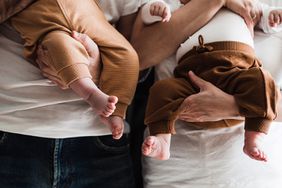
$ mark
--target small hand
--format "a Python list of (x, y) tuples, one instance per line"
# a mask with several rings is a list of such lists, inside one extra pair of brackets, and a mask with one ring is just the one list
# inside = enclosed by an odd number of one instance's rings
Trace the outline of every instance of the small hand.
[(159, 1), (152, 3), (150, 7), (150, 14), (153, 16), (160, 16), (162, 18), (162, 22), (167, 22), (169, 21), (171, 17), (171, 13), (170, 8), (166, 3)]
[(272, 10), (269, 15), (269, 25), (272, 27), (276, 27), (282, 23), (282, 9), (277, 9), (279, 10)]
[(177, 117), (181, 120), (189, 122), (199, 122), (212, 121), (216, 121), (224, 119), (239, 119), (239, 111), (233, 96), (226, 93), (221, 90), (212, 84), (204, 80), (197, 76), (190, 70), (189, 75), (191, 80), (195, 85), (199, 87), (200, 91), (199, 93), (190, 96), (186, 98), (179, 108), (180, 115)]

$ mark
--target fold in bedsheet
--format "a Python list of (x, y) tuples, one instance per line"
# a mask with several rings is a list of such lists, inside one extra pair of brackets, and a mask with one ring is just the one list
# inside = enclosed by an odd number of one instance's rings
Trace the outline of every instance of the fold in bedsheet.
[(238, 126), (227, 128), (204, 130), (190, 128), (183, 122), (176, 123), (176, 130), (179, 134), (172, 136), (171, 145), (171, 156), (169, 160), (165, 161), (161, 161), (146, 157), (143, 158), (144, 188), (281, 188), (282, 182), (282, 167), (281, 163), (282, 153), (281, 147), (282, 143), (282, 123), (274, 122), (265, 143), (265, 148), (269, 159), (267, 163), (255, 161), (247, 157), (242, 151), (244, 139), (243, 136), (243, 126)]

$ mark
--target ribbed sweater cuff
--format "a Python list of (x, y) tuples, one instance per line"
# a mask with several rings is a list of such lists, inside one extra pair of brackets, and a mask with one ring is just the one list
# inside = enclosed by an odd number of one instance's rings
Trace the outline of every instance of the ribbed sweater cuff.
[(176, 134), (176, 132), (174, 126), (174, 122), (176, 121), (162, 121), (158, 122), (151, 124), (148, 125), (149, 129), (150, 136), (151, 135), (161, 134), (165, 134), (169, 133), (172, 134)]
[(116, 105), (116, 108), (112, 115), (121, 117), (121, 118), (125, 119), (127, 109), (128, 105), (123, 103), (119, 103), (119, 101)]
[(246, 118), (245, 121), (245, 129), (249, 131), (263, 132), (263, 133), (267, 134), (270, 127), (270, 125), (272, 121), (264, 118)]
[(76, 64), (72, 64), (69, 66), (65, 67), (58, 72), (58, 74), (62, 79), (67, 86), (68, 86), (73, 82), (79, 79), (84, 78), (92, 78), (92, 77), (89, 71), (88, 65), (83, 63), (78, 63)]

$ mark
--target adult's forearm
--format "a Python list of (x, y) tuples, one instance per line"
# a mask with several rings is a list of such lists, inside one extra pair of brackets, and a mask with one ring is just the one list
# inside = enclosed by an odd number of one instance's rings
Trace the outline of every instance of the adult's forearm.
[(134, 23), (136, 19), (137, 13), (134, 13), (132, 14), (120, 17), (119, 21), (116, 24), (116, 29), (128, 40), (130, 40), (132, 34), (133, 26)]
[(160, 22), (149, 26), (145, 26), (141, 20), (140, 13), (136, 20), (132, 37), (132, 44), (136, 50), (139, 56), (140, 64), (140, 68), (143, 69), (156, 65), (169, 56), (174, 53), (181, 43), (185, 41), (186, 39), (203, 26), (211, 19), (224, 4), (226, 2), (223, 0), (193, 0), (187, 4), (174, 12), (171, 19), (168, 23), (162, 23)]

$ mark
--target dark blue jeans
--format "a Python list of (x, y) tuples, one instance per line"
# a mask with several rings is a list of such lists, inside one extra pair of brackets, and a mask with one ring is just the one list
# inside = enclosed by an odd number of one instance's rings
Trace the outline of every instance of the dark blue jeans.
[(85, 137), (62, 139), (51, 139), (35, 137), (9, 133), (0, 131), (0, 187), (7, 188), (131, 188), (135, 187), (131, 159), (129, 153), (129, 148), (126, 134), (119, 140), (114, 140), (109, 136)]

